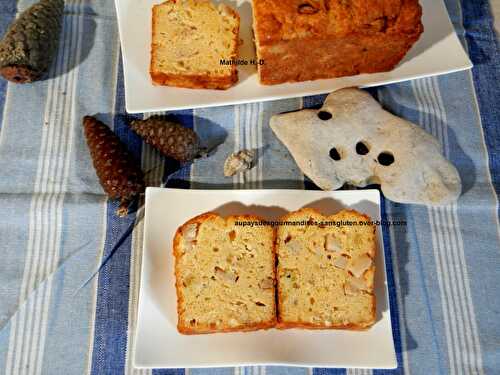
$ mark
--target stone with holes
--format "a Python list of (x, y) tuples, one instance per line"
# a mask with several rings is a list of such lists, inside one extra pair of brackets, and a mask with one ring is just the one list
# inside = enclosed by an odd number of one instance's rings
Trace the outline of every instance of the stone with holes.
[(371, 184), (380, 184), (382, 191), (387, 198), (397, 202), (436, 205), (448, 204), (457, 200), (461, 191), (461, 180), (455, 167), (442, 156), (440, 143), (432, 136), (417, 126), (384, 110), (379, 103), (366, 92), (358, 89), (343, 89), (330, 94), (320, 110), (306, 110), (273, 116), (271, 120), (271, 129), (290, 151), (301, 170), (323, 190), (335, 190), (347, 183), (361, 188)]

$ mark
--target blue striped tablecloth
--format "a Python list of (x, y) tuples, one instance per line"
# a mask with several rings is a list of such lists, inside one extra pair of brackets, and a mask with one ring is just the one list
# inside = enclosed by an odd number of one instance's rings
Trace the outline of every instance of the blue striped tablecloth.
[[(136, 370), (132, 365), (143, 226), (141, 220), (97, 277), (79, 291), (81, 287), (136, 218), (116, 219), (116, 203), (107, 202), (98, 183), (82, 135), (81, 117), (98, 112), (115, 130), (142, 163), (151, 186), (164, 182), (170, 187), (310, 188), (289, 155), (271, 133), (267, 120), (272, 114), (321, 104), (323, 96), (173, 113), (183, 124), (194, 127), (204, 138), (227, 132), (227, 141), (214, 156), (176, 172), (177, 166), (166, 163), (126, 127), (123, 78), (115, 13), (112, 0), (67, 0), (62, 47), (49, 79), (32, 85), (13, 85), (0, 81), (0, 255), (0, 374), (111, 374), (132, 373), (220, 375), (224, 374), (321, 375), (371, 373), (371, 370), (339, 370), (288, 368), (242, 368), (195, 370)], [(386, 219), (407, 220), (409, 226), (384, 228), (390, 296), (398, 370), (372, 373), (439, 374), (500, 374), (500, 242), (498, 200), (500, 184), (500, 55), (487, 0), (446, 0), (447, 6), (458, 34), (475, 64), (475, 70), (378, 88), (371, 91), (390, 110), (417, 123), (440, 139), (447, 157), (459, 168), (465, 191), (458, 204), (443, 208), (394, 204), (385, 200), (382, 211)], [(235, 148), (266, 146), (263, 160), (244, 182), (227, 184), (221, 174), (221, 162)], [(18, 11), (31, 4), (29, 0), (0, 0), (0, 34)]]

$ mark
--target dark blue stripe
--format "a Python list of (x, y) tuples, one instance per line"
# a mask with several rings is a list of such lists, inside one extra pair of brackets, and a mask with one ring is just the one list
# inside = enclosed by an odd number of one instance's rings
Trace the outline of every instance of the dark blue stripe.
[(154, 369), (152, 372), (153, 375), (183, 375), (185, 374), (185, 370), (183, 369)]
[[(4, 35), (8, 27), (13, 20), (16, 14), (17, 10), (17, 2), (14, 0), (9, 0), (0, 4), (0, 37)], [(3, 114), (7, 87), (7, 81), (0, 77), (0, 132), (1, 130), (3, 121), (3, 117), (1, 114)]]
[[(135, 213), (125, 218), (118, 218), (115, 213), (118, 207), (118, 202), (109, 200), (107, 208), (107, 228), (103, 258), (106, 259), (118, 242), (124, 240), (121, 245), (99, 273), (96, 307), (95, 327), (91, 374), (107, 374), (124, 373), (127, 343), (128, 315), (130, 272), (131, 234), (123, 240), (123, 235), (129, 231), (135, 220)], [(114, 131), (128, 147), (132, 154), (139, 160), (142, 142), (128, 127), (126, 116), (117, 115), (114, 119)], [(124, 93), (122, 67), (120, 62), (118, 73), (116, 104), (116, 113), (124, 113)]]
[(344, 375), (346, 374), (346, 370), (344, 369), (334, 369), (320, 368), (316, 368), (314, 369), (313, 370), (313, 375)]
[(481, 118), (489, 156), (490, 170), (497, 197), (500, 195), (500, 72), (500, 52), (499, 45), (494, 27), (494, 23), (488, 0), (461, 0), (463, 15), (463, 24), (470, 57), (475, 66), (472, 72), (479, 105)]
[[(391, 322), (397, 360), (398, 364), (398, 368), (394, 370), (375, 370), (374, 375), (391, 374), (403, 374), (404, 370), (403, 363), (401, 339), (399, 321), (399, 310), (397, 302), (396, 287), (396, 281), (394, 276), (392, 255), (390, 237), (388, 227), (381, 226), (383, 236), (385, 260), (386, 264), (386, 271), (388, 287), (389, 303), (391, 314)], [(381, 219), (386, 222), (390, 220), (387, 215), (386, 208), (386, 200), (381, 193)]]
[(310, 109), (317, 109), (321, 108), (327, 96), (327, 94), (322, 94), (324, 95), (319, 95), (304, 97), (303, 100), (303, 108)]

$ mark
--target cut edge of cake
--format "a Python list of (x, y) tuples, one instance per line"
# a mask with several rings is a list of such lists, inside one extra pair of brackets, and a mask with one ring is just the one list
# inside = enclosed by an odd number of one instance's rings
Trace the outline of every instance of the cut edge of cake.
[(175, 234), (173, 242), (173, 252), (175, 264), (175, 284), (177, 300), (177, 314), (178, 320), (177, 329), (179, 333), (186, 335), (192, 335), (218, 333), (243, 332), (247, 332), (275, 328), (277, 323), (277, 305), (276, 294), (277, 290), (276, 271), (276, 254), (275, 250), (276, 232), (273, 228), (269, 227), (270, 233), (272, 237), (272, 245), (270, 249), (272, 260), (272, 281), (271, 286), (273, 290), (272, 307), (273, 314), (271, 319), (268, 321), (244, 324), (233, 327), (200, 329), (192, 328), (181, 323), (182, 309), (184, 300), (182, 291), (182, 287), (179, 283), (181, 270), (179, 263), (181, 255), (181, 242), (187, 227), (193, 224), (201, 225), (208, 220), (216, 218), (222, 218), (227, 225), (228, 221), (234, 220), (260, 221), (264, 219), (254, 215), (234, 215), (225, 218), (213, 212), (208, 212), (190, 219), (178, 228)]
[[(373, 226), (373, 244), (370, 255), (372, 262), (368, 270), (371, 280), (371, 286), (370, 290), (371, 300), (371, 309), (370, 314), (364, 322), (357, 323), (335, 324), (330, 325), (313, 323), (302, 321), (287, 321), (283, 319), (283, 289), (280, 285), (280, 237), (283, 233), (283, 227), (278, 228), (276, 235), (275, 244), (276, 260), (277, 266), (275, 271), (276, 275), (276, 283), (277, 329), (286, 329), (297, 328), (317, 330), (324, 330), (333, 329), (346, 330), (363, 331), (372, 327), (376, 321), (376, 312), (375, 277), (375, 261), (377, 245), (375, 226)], [(327, 221), (335, 220), (335, 218), (344, 213), (355, 215), (357, 220), (371, 221), (372, 219), (368, 216), (351, 209), (344, 209), (333, 215), (324, 215), (318, 210), (311, 208), (302, 208), (302, 209), (292, 212), (280, 218), (280, 222), (289, 221), (301, 215), (307, 215), (319, 216)]]

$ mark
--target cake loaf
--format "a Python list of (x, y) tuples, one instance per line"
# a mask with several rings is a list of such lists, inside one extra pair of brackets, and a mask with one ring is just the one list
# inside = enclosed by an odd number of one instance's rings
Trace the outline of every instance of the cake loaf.
[(375, 227), (371, 225), (348, 225), (349, 222), (370, 222), (370, 218), (355, 211), (345, 210), (333, 216), (325, 216), (312, 209), (303, 209), (287, 215), (280, 220), (300, 223), (309, 222), (315, 225), (285, 225), (278, 228), (276, 247), (278, 262), (277, 272), (278, 294), (278, 328), (298, 327), (316, 329), (354, 329), (359, 330), (369, 328), (375, 321), (375, 304), (374, 287)]
[(273, 327), (276, 323), (274, 230), (268, 226), (253, 227), (238, 225), (238, 221), (261, 221), (257, 216), (233, 216), (226, 219), (210, 212), (191, 219), (177, 230), (174, 240), (174, 247), (178, 316), (178, 332), (185, 334), (194, 334), (237, 331), (248, 331)]
[(150, 74), (154, 84), (188, 88), (209, 89), (227, 89), (238, 81), (237, 65), (229, 65), (221, 64), (221, 60), (231, 61), (237, 59), (239, 42), (239, 31), (240, 19), (238, 14), (231, 8), (223, 4), (215, 5), (207, 0), (169, 0), (153, 7), (152, 30), (152, 40)]
[(261, 83), (269, 85), (287, 82), (294, 82), (356, 75), (362, 73), (372, 73), (392, 70), (403, 58), (422, 33), (424, 28), (421, 22), (422, 10), (417, 0), (253, 0), (254, 22), (254, 31), (258, 58), (265, 62), (259, 66), (259, 74)]

